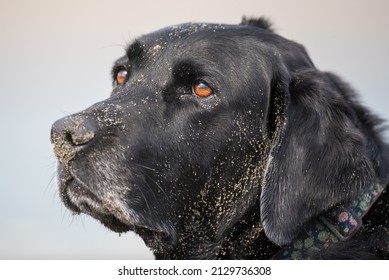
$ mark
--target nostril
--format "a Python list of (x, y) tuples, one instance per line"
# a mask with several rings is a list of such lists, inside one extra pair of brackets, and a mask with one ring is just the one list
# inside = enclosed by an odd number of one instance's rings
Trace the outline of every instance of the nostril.
[(73, 144), (73, 141), (71, 133), (67, 132), (66, 131), (63, 135), (64, 140), (68, 143)]
[(63, 164), (67, 165), (71, 159), (73, 159), (77, 152), (86, 147), (89, 142), (96, 136), (98, 128), (96, 123), (93, 120), (83, 116), (69, 116), (71, 117), (66, 117), (55, 122), (52, 127), (51, 134), (51, 140), (54, 145), (54, 153)]
[(51, 140), (54, 145), (58, 141), (65, 141), (72, 145), (78, 146), (83, 145), (91, 141), (95, 136), (98, 130), (97, 125), (94, 121), (88, 118), (79, 116), (69, 116), (71, 117), (66, 117), (55, 122), (52, 127), (51, 136)]

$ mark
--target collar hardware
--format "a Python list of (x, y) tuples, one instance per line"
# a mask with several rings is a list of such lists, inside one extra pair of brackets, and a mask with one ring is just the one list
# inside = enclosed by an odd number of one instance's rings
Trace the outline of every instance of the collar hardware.
[(327, 227), (329, 231), (333, 234), (340, 240), (346, 240), (355, 234), (361, 227), (363, 223), (361, 217), (356, 214), (352, 209), (349, 209), (344, 206), (338, 206), (332, 211), (324, 215), (319, 218), (322, 223)]

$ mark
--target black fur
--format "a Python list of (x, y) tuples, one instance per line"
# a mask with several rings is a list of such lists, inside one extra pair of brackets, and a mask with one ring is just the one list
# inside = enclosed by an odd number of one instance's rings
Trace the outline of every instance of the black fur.
[[(163, 29), (139, 38), (128, 47), (126, 54), (116, 62), (113, 68), (114, 87), (110, 97), (80, 112), (57, 121), (53, 126), (51, 134), (55, 152), (59, 160), (58, 171), (60, 194), (65, 205), (75, 213), (86, 213), (98, 219), (109, 228), (118, 232), (132, 230), (138, 233), (159, 259), (249, 259), (270, 258), (284, 245), (288, 244), (315, 218), (338, 204), (349, 202), (364, 188), (376, 181), (386, 185), (389, 178), (389, 155), (379, 133), (380, 121), (358, 102), (352, 89), (334, 74), (317, 70), (303, 47), (274, 33), (268, 21), (261, 19), (244, 19), (240, 25), (184, 24)], [(389, 259), (389, 192), (384, 192), (364, 220), (364, 226), (355, 236), (311, 257), (337, 259)], [(207, 83), (214, 91), (209, 97), (196, 96), (193, 86), (199, 82)], [(116, 74), (124, 69), (128, 73), (123, 84), (115, 82)]]

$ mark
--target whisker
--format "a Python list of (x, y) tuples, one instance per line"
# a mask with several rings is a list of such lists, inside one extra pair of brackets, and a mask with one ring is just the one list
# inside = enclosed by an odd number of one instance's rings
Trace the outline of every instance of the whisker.
[(150, 206), (141, 188), (139, 188), (139, 190), (142, 196), (144, 201), (145, 201), (147, 207), (150, 214), (152, 213), (151, 210)]
[(53, 172), (51, 176), (51, 178), (47, 184), (45, 188), (44, 192), (45, 196), (55, 184), (54, 181), (55, 183), (56, 177), (56, 172)]
[(151, 168), (147, 166), (136, 163), (133, 163), (136, 165), (145, 169), (147, 169), (155, 172), (157, 170), (152, 168)]
[[(140, 170), (141, 173), (155, 184), (158, 188), (165, 196), (165, 197), (169, 198), (169, 197), (163, 189), (152, 177), (145, 173)], [(156, 169), (137, 163), (133, 163), (136, 165), (145, 169), (150, 170), (156, 172)], [(151, 187), (149, 185), (145, 179), (144, 181), (148, 186), (151, 190), (152, 191)], [(153, 192), (155, 198), (157, 199), (157, 198)]]
[(165, 196), (166, 198), (170, 198), (169, 197), (162, 187), (150, 176), (148, 174), (144, 174), (147, 178), (151, 180), (158, 188)]

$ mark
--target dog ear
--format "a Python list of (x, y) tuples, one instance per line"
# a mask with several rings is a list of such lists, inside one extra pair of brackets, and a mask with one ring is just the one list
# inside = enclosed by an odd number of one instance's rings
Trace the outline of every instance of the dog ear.
[(253, 26), (267, 30), (274, 32), (272, 25), (269, 19), (265, 18), (266, 17), (261, 17), (257, 19), (251, 18), (243, 17), (241, 22), (240, 25), (244, 25)]
[(285, 76), (276, 78), (273, 87), (269, 112), (269, 130), (272, 144), (262, 185), (261, 202), (261, 220), (266, 234), (270, 240), (279, 245), (289, 244), (312, 218), (334, 206), (353, 197), (364, 186), (371, 183), (374, 174), (373, 165), (368, 155), (366, 138), (362, 132), (361, 126), (352, 105), (352, 93), (344, 92), (348, 90), (334, 75), (313, 70), (295, 74), (293, 78)]

